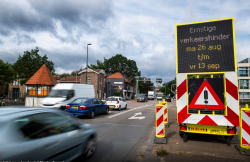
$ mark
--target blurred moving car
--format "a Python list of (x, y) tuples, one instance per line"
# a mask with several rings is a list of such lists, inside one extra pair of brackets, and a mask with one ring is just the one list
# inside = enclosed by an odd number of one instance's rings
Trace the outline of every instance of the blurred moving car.
[(106, 101), (105, 100), (105, 104), (109, 105), (109, 108), (116, 109), (118, 109), (120, 111), (122, 109), (127, 109), (127, 104), (125, 100), (121, 97), (118, 97), (114, 96), (112, 97), (108, 97)]
[(163, 95), (162, 94), (158, 94), (157, 96), (157, 100), (162, 100)]
[(146, 95), (144, 94), (139, 94), (137, 97), (137, 102), (142, 102), (140, 101), (148, 102), (148, 99)]
[[(46, 108), (56, 108), (60, 109), (65, 110), (65, 106), (69, 103), (73, 101), (77, 98), (82, 97), (94, 98), (95, 96), (94, 86), (93, 85), (83, 84), (74, 84), (65, 83), (61, 84), (57, 84), (53, 87), (48, 96), (44, 98), (41, 102), (40, 106)], [(29, 106), (31, 105), (26, 105)]]
[(95, 128), (76, 119), (71, 117), (63, 111), (54, 109), (37, 108), (19, 107), (3, 107), (0, 112), (0, 161), (70, 161), (80, 156), (84, 157), (88, 157), (92, 155), (96, 149), (96, 130)]
[(100, 99), (96, 98), (78, 98), (76, 99), (70, 103), (67, 104), (66, 107), (65, 111), (69, 114), (84, 116), (86, 115), (90, 117), (90, 118), (94, 118), (96, 114), (103, 114), (101, 113), (108, 114), (109, 112), (109, 106), (103, 103)]

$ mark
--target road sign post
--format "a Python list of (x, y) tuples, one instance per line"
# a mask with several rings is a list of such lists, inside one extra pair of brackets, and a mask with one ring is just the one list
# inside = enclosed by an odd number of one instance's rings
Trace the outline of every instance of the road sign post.
[(164, 123), (166, 127), (169, 127), (168, 120), (168, 104), (165, 100), (165, 98), (162, 103), (163, 106), (164, 104)]

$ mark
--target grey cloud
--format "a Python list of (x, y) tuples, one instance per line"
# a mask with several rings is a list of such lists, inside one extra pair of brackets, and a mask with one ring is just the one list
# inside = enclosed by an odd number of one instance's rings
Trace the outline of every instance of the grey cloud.
[(4, 43), (1, 39), (0, 41), (0, 45), (4, 44)]
[[(57, 38), (63, 42), (70, 42), (74, 43), (78, 42), (81, 37), (83, 32), (94, 33), (98, 32), (105, 27), (105, 24), (108, 19), (113, 16), (112, 8), (113, 6), (113, 1), (104, 0), (86, 1), (77, 1), (55, 0), (52, 1), (48, 0), (44, 0), (38, 1), (28, 0), (27, 3), (22, 3), (22, 5), (18, 4), (25, 1), (18, 1), (19, 3), (4, 1), (0, 1), (0, 23), (2, 27), (0, 29), (0, 34), (8, 37), (11, 33), (15, 33), (17, 30), (29, 33), (40, 32), (44, 31), (49, 32)], [(55, 23), (60, 23), (66, 32), (67, 32), (68, 36), (61, 37), (58, 31), (57, 24)], [(76, 36), (72, 33), (76, 31)]]
[(14, 42), (18, 45), (20, 45), (24, 43), (25, 44), (37, 43), (36, 42), (36, 40), (28, 35), (24, 33), (22, 34), (17, 33), (16, 36), (11, 40)]

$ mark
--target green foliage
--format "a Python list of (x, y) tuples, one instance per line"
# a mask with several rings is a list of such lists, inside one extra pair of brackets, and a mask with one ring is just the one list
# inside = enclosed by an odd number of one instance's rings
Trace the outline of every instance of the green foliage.
[(8, 89), (9, 85), (6, 81), (4, 88), (3, 94), (6, 96), (8, 95)]
[(72, 71), (70, 76), (76, 76), (77, 73), (77, 76), (81, 76), (82, 75), (78, 73), (80, 72), (84, 69), (80, 68), (79, 70), (73, 71)]
[(11, 68), (11, 64), (7, 62), (8, 63), (4, 63), (0, 58), (0, 85), (5, 85), (5, 83), (9, 83), (13, 81), (14, 80), (16, 75), (15, 74), (14, 70)]
[(38, 48), (35, 49), (30, 50), (32, 51), (24, 51), (23, 57), (19, 55), (18, 60), (14, 63), (13, 68), (15, 72), (19, 75), (21, 85), (25, 84), (35, 73), (36, 72), (40, 69), (44, 63), (53, 75), (55, 71), (54, 68), (54, 63), (51, 61), (49, 61), (47, 55), (41, 56), (38, 54), (39, 50)]
[(135, 97), (136, 96), (132, 96), (131, 99), (134, 99)]
[(71, 76), (71, 74), (67, 73), (62, 73), (64, 74), (60, 74), (58, 75), (62, 78), (66, 76)]
[(92, 65), (92, 63), (89, 67), (92, 69), (104, 69), (106, 74), (112, 74), (118, 72), (123, 73), (121, 74), (126, 74), (128, 78), (131, 82), (131, 86), (135, 86), (136, 82), (135, 80), (135, 76), (140, 76), (141, 74), (140, 70), (139, 72), (136, 63), (134, 60), (126, 59), (128, 58), (120, 54), (118, 54), (108, 59), (104, 58), (104, 62), (97, 60), (97, 65)]
[(114, 92), (115, 97), (116, 96), (120, 96), (122, 94), (119, 92)]
[(163, 156), (170, 155), (168, 154), (170, 153), (165, 150), (158, 150), (160, 151), (156, 151), (158, 157), (159, 156)]
[(145, 87), (141, 84), (143, 83), (139, 81), (138, 84), (139, 93), (141, 94), (145, 92)]
[[(163, 85), (160, 89), (159, 91), (161, 91), (161, 92), (165, 94), (163, 95), (167, 95), (170, 94), (171, 97), (175, 96), (174, 95), (171, 91), (171, 86), (172, 84), (176, 84), (176, 78), (166, 83), (163, 83)], [(166, 94), (165, 91), (165, 87), (166, 89)]]

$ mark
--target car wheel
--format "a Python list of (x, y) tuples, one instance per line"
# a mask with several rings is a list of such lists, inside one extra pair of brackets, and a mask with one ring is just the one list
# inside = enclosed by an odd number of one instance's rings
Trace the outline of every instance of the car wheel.
[(120, 105), (118, 110), (121, 111), (121, 105)]
[(95, 112), (92, 110), (90, 114), (90, 118), (93, 119), (95, 116)]
[(183, 141), (186, 142), (187, 142), (187, 133), (185, 132), (183, 132)]
[(183, 132), (181, 131), (179, 131), (179, 134), (182, 139), (183, 137)]
[(88, 140), (84, 151), (84, 158), (88, 158), (92, 155), (93, 155), (95, 151), (97, 146), (96, 139), (97, 138), (92, 138)]
[(105, 114), (108, 114), (109, 112), (109, 108), (106, 108)]
[(127, 103), (125, 106), (125, 109), (127, 109)]

